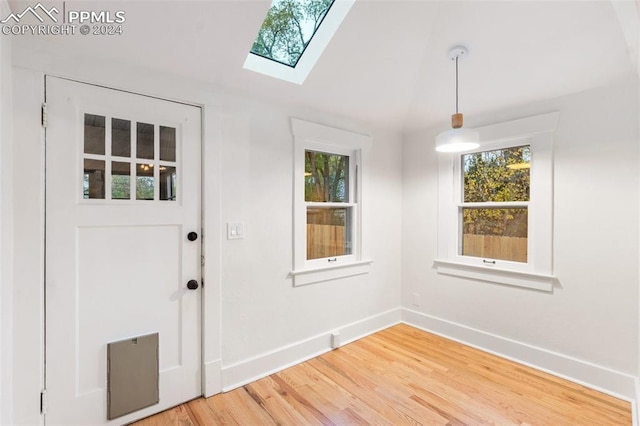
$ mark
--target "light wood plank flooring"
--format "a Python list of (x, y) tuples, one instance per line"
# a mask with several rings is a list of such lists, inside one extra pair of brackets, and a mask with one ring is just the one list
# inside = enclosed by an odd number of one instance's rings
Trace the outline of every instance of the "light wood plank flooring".
[(522, 365), (509, 361), (405, 325), (397, 325), (328, 353), (232, 391), (205, 399), (201, 398), (135, 423), (139, 426), (172, 425), (350, 425), (354, 424), (409, 425), (631, 425), (631, 408), (629, 403)]

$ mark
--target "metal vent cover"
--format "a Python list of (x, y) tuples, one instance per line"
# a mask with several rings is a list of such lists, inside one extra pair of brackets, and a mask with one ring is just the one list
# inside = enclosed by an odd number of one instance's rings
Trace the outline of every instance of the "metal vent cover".
[(107, 418), (111, 420), (153, 405), (159, 403), (159, 333), (154, 333), (107, 344)]

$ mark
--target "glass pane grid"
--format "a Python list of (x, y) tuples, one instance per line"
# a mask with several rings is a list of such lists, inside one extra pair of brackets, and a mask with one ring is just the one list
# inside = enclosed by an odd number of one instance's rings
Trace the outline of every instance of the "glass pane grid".
[(85, 114), (84, 119), (82, 194), (83, 199), (130, 200), (150, 200), (173, 201), (177, 200), (177, 151), (176, 128), (90, 114)]

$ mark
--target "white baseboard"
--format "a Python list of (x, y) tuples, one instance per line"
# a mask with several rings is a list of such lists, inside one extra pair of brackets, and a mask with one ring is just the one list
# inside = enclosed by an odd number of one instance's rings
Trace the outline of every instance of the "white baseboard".
[(207, 398), (221, 392), (222, 388), (221, 360), (215, 360), (204, 363), (203, 391), (203, 396)]
[(534, 368), (628, 401), (632, 403), (633, 426), (640, 426), (640, 408), (637, 403), (640, 393), (640, 378), (565, 355), (482, 331), (477, 329), (407, 309), (398, 308), (331, 330), (240, 362), (221, 367), (219, 360), (205, 364), (206, 377), (205, 396), (209, 396), (220, 391), (229, 391), (325, 353), (331, 350), (332, 333), (339, 332), (342, 345), (349, 343), (401, 322), (481, 350)]
[(331, 335), (336, 332), (340, 332), (341, 346), (401, 322), (401, 309), (397, 308), (368, 318), (327, 331), (323, 333), (234, 364), (222, 367), (222, 390), (226, 392), (277, 372), (332, 350), (331, 345)]
[(578, 359), (489, 333), (463, 325), (414, 311), (404, 308), (402, 312), (402, 321), (407, 324), (481, 350), (537, 369), (605, 393), (624, 400), (635, 402), (637, 395), (637, 379), (633, 376)]

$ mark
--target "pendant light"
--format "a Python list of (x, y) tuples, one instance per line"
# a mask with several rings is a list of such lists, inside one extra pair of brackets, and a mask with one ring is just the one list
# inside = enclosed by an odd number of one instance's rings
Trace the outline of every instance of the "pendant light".
[(455, 61), (456, 79), (455, 93), (456, 99), (456, 113), (451, 116), (451, 123), (452, 129), (440, 133), (436, 138), (436, 151), (441, 152), (460, 152), (474, 149), (479, 147), (479, 132), (474, 129), (463, 129), (463, 114), (458, 112), (458, 63), (459, 59), (467, 54), (467, 48), (460, 46), (452, 48), (449, 54), (449, 59)]

